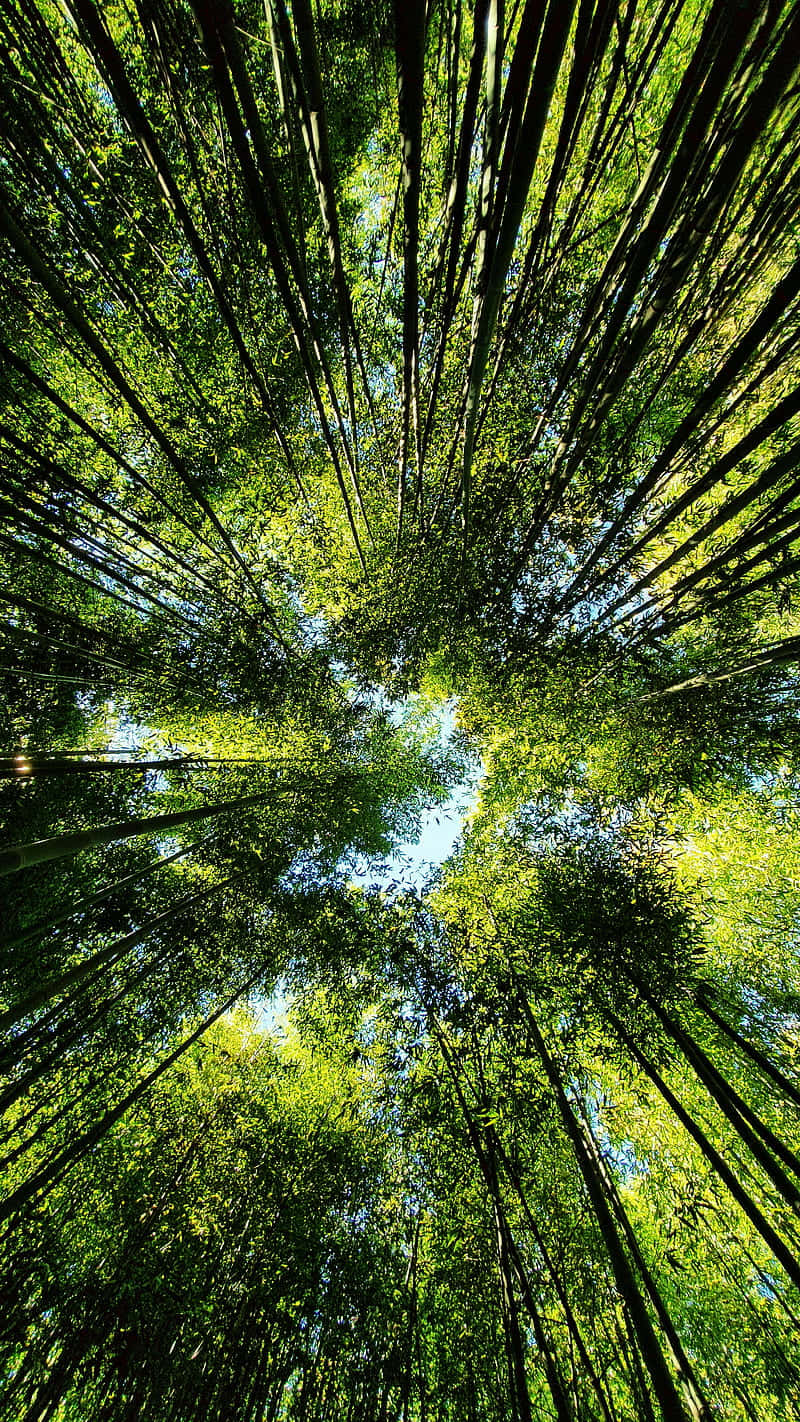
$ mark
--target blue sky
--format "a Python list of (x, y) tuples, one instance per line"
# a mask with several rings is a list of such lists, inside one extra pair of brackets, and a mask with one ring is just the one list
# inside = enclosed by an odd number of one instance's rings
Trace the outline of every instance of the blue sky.
[(450, 855), (462, 831), (465, 819), (474, 804), (477, 782), (477, 778), (458, 787), (444, 804), (422, 814), (419, 838), (414, 842), (403, 842), (388, 859), (368, 867), (352, 877), (359, 883), (383, 883), (399, 879), (410, 887), (421, 888), (428, 876), (430, 869), (443, 863)]
[[(462, 832), (465, 820), (474, 805), (483, 768), (478, 764), (462, 784), (456, 787), (445, 803), (423, 813), (417, 840), (400, 844), (394, 854), (383, 860), (366, 861), (350, 875), (350, 882), (361, 885), (390, 886), (423, 890), (431, 872), (448, 858)], [(282, 1031), (286, 1013), (291, 1005), (291, 998), (286, 995), (284, 984), (279, 984), (271, 996), (256, 1002), (259, 1030)], [(446, 705), (440, 708), (432, 708), (433, 714), (439, 722), (441, 740), (446, 741), (452, 733), (454, 725), (454, 706)]]
[[(387, 860), (363, 865), (351, 878), (358, 884), (388, 884), (396, 880), (408, 887), (422, 889), (432, 867), (437, 867), (449, 857), (462, 831), (465, 819), (474, 805), (479, 781), (483, 772), (481, 764), (475, 764), (443, 804), (422, 813), (417, 841), (402, 842)], [(436, 729), (439, 742), (444, 749), (455, 730), (456, 702), (431, 703), (427, 698), (412, 696), (391, 706), (390, 715), (398, 726), (406, 718), (412, 719), (416, 716)]]

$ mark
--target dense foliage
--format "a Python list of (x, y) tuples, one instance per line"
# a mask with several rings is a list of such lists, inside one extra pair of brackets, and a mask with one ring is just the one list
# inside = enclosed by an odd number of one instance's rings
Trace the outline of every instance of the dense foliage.
[[(633, 1422), (643, 1418), (776, 1422), (800, 1416), (800, 624), (800, 393), (800, 9), (785, 0), (376, 0), (0, 0), (0, 236), (3, 319), (0, 389), (0, 772), (2, 1197), (0, 1201), (0, 1422)], [(425, 877), (402, 872), (402, 850), (460, 794), (472, 807), (449, 858)]]

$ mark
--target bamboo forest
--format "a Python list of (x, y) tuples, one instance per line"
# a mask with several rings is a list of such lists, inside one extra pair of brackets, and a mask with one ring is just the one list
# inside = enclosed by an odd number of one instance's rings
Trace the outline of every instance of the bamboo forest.
[(0, 899), (0, 1422), (800, 1422), (800, 5), (778, 0), (0, 0)]

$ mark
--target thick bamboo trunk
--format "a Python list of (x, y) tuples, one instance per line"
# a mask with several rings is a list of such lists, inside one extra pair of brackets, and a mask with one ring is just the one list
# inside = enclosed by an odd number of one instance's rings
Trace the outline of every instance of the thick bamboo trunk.
[(18, 845), (0, 851), (0, 877), (40, 863), (50, 862), (71, 856), (83, 850), (100, 847), (143, 834), (156, 834), (186, 824), (221, 815), (229, 811), (264, 803), (271, 792), (266, 791), (256, 794), (238, 797), (227, 802), (149, 817), (135, 818), (82, 831), (71, 832), (43, 840)]

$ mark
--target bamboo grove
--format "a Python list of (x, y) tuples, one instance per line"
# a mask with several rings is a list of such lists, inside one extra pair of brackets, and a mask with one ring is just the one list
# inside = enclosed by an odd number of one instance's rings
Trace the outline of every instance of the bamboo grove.
[[(715, 1422), (788, 1422), (800, 1416), (800, 645), (800, 9), (775, 0), (0, 0), (0, 604), (1, 1016), (0, 1422)], [(470, 809), (449, 859), (423, 876), (402, 872), (404, 848), (460, 798)]]

